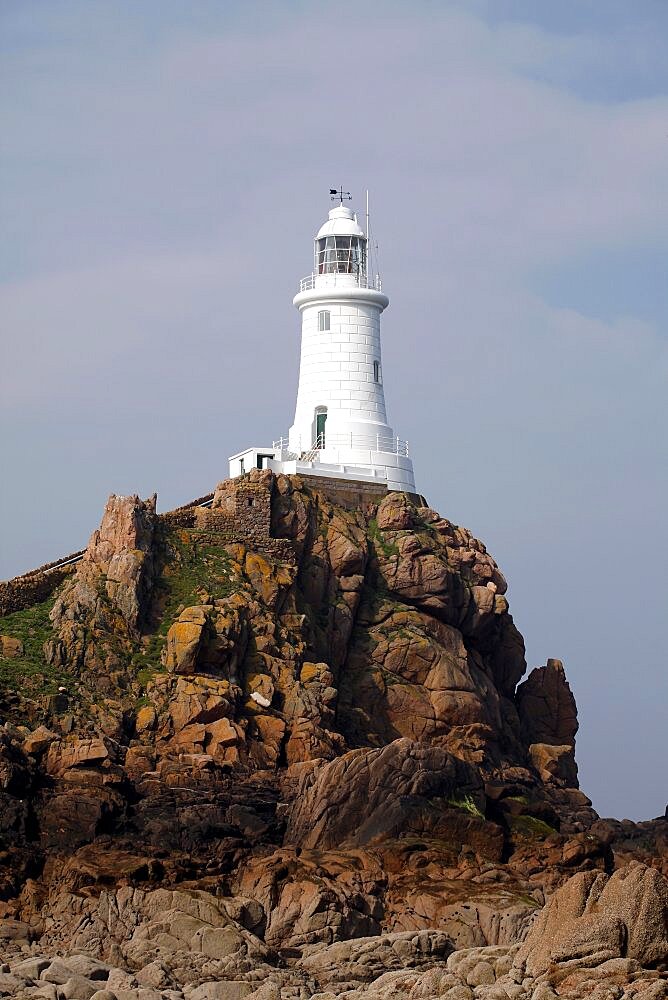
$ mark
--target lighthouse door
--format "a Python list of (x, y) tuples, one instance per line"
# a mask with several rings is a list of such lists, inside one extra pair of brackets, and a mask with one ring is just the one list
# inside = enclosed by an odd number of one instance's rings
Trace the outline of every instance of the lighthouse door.
[(327, 416), (327, 412), (316, 412), (316, 444), (318, 448), (323, 449), (325, 446), (325, 427)]

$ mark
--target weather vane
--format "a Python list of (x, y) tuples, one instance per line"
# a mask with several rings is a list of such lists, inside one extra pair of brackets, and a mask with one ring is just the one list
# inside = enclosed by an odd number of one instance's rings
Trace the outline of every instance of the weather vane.
[(338, 198), (342, 205), (344, 200), (351, 200), (352, 198), (350, 192), (344, 191), (342, 187), (339, 190), (330, 188), (330, 192), (331, 200), (334, 201)]

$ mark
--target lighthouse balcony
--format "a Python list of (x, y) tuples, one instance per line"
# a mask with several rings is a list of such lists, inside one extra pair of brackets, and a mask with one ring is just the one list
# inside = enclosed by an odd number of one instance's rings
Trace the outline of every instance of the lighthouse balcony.
[(352, 434), (326, 434), (326, 440), (318, 439), (307, 449), (294, 450), (287, 438), (280, 438), (272, 443), (272, 448), (250, 448), (230, 458), (230, 478), (248, 473), (251, 468), (269, 469), (276, 473), (324, 477), (330, 479), (372, 483), (387, 489), (414, 493), (415, 487), (412, 464), (409, 454), (408, 442), (395, 436)]
[[(394, 454), (409, 457), (409, 442), (394, 435), (385, 435), (377, 433), (345, 433), (323, 433), (307, 448), (300, 450), (298, 457), (303, 460), (317, 461), (321, 453), (344, 450), (349, 451)], [(289, 449), (289, 443), (287, 439), (281, 438), (273, 443), (276, 449)]]
[(382, 282), (379, 274), (373, 275), (367, 275), (365, 271), (360, 270), (356, 272), (313, 273), (301, 279), (299, 291), (303, 292), (323, 288), (347, 288), (354, 287), (371, 289), (377, 291), (382, 291)]
[(274, 442), (275, 460), (267, 463), (267, 467), (278, 471), (346, 480), (353, 480), (384, 484), (386, 488), (414, 492), (415, 486), (408, 442), (398, 437), (379, 434), (329, 433), (320, 437), (308, 448), (295, 449), (286, 438), (281, 438)]

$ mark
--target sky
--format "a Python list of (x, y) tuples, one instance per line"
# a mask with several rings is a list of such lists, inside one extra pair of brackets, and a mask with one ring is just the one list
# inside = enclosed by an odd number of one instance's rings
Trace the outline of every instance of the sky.
[(390, 422), (410, 444), (418, 488), (433, 507), (483, 540), (508, 579), (511, 610), (526, 641), (529, 668), (561, 657), (580, 709), (577, 751), (582, 786), (601, 815), (641, 819), (663, 814), (666, 805), (668, 410), (668, 3), (658, 0), (487, 0), (338, 3), (237, 0), (2, 0), (0, 7), (0, 417), (3, 437), (0, 577), (7, 578), (84, 546), (110, 493), (158, 494), (162, 511), (208, 492), (227, 474), (227, 455), (284, 435), (293, 419), (299, 356), (299, 317), (291, 302), (300, 278), (311, 271), (313, 235), (327, 214), (330, 186), (350, 190), (361, 213), (368, 188), (388, 308), (383, 317), (384, 382)]

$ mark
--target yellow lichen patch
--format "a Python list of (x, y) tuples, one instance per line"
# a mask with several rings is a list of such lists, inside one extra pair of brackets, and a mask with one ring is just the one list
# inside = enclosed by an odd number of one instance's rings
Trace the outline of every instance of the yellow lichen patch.
[(246, 549), (244, 545), (240, 543), (230, 543), (224, 547), (226, 551), (234, 562), (240, 567), (244, 561), (246, 553)]
[(327, 663), (319, 662), (321, 663), (305, 662), (301, 668), (300, 677), (301, 682), (305, 684), (309, 683), (309, 682), (322, 679), (323, 674), (328, 673), (330, 668)]
[(138, 734), (149, 731), (154, 728), (157, 718), (156, 712), (154, 706), (144, 706), (138, 711), (135, 723), (135, 729)]
[(262, 556), (255, 552), (247, 552), (245, 560), (244, 569), (252, 585), (265, 604), (269, 606), (274, 606), (281, 588), (287, 587), (292, 583), (294, 576), (294, 568), (281, 565), (272, 565)]
[(168, 670), (173, 670), (182, 666), (187, 659), (194, 658), (193, 654), (199, 642), (204, 622), (186, 621), (179, 620), (172, 625), (168, 632), (165, 664)]

